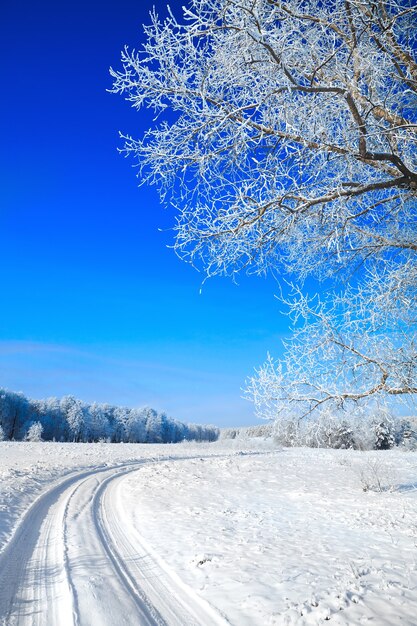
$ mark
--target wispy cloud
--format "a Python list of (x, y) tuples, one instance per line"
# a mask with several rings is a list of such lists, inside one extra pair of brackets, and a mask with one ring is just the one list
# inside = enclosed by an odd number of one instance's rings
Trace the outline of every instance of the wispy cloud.
[(37, 398), (73, 394), (87, 401), (97, 401), (136, 406), (147, 404), (166, 410), (176, 417), (190, 421), (210, 421), (221, 425), (245, 423), (253, 420), (250, 407), (240, 396), (241, 378), (231, 372), (227, 377), (223, 373), (200, 368), (185, 367), (178, 363), (175, 354), (159, 359), (140, 358), (140, 349), (126, 347), (117, 349), (100, 347), (95, 349), (66, 345), (28, 341), (0, 341), (0, 386), (22, 391), (29, 396)]

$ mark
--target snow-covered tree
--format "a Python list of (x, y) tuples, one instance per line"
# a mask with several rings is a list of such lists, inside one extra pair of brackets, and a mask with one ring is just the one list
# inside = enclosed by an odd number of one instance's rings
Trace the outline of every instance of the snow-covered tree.
[(160, 417), (157, 411), (149, 407), (145, 407), (142, 411), (142, 414), (145, 420), (146, 436), (145, 441), (149, 443), (160, 443), (163, 441), (162, 434), (162, 425)]
[(148, 433), (146, 417), (146, 410), (140, 409), (133, 409), (130, 413), (129, 423), (128, 424), (128, 430), (129, 436), (128, 441), (137, 443), (152, 442), (156, 441)]
[(97, 403), (94, 403), (88, 407), (88, 417), (86, 427), (86, 436), (88, 441), (97, 441), (100, 439), (107, 439), (110, 435), (110, 429), (108, 420), (105, 409), (106, 405), (102, 405)]
[(413, 449), (417, 448), (417, 423), (412, 424), (408, 418), (403, 418), (397, 422), (395, 432), (395, 444), (406, 448)]
[(116, 443), (129, 441), (129, 425), (131, 409), (124, 407), (116, 407), (114, 411), (113, 439)]
[(392, 425), (389, 421), (385, 420), (376, 423), (374, 428), (375, 436), (374, 449), (379, 450), (387, 450), (392, 448), (395, 444), (395, 439)]
[[(417, 8), (413, 0), (190, 0), (179, 18), (170, 13), (163, 22), (153, 13), (142, 50), (123, 50), (121, 70), (111, 70), (114, 80), (113, 91), (124, 95), (134, 108), (149, 107), (155, 111), (156, 124), (140, 139), (125, 136), (124, 150), (138, 159), (140, 181), (158, 185), (162, 198), (178, 207), (175, 248), (180, 257), (205, 269), (207, 275), (232, 274), (243, 269), (260, 273), (279, 270), (295, 272), (300, 280), (313, 276), (320, 280), (350, 281), (352, 286), (314, 319), (311, 334), (304, 326), (289, 349), (296, 363), (267, 364), (251, 382), (250, 393), (258, 401), (268, 386), (267, 401), (259, 413), (269, 417), (275, 396), (300, 407), (300, 415), (332, 400), (337, 404), (381, 395), (404, 396), (417, 393), (416, 369), (417, 199)], [(321, 380), (325, 368), (339, 361), (334, 379)], [(296, 316), (313, 321), (301, 297)]]
[(72, 396), (64, 396), (61, 400), (60, 407), (65, 417), (69, 431), (71, 440), (75, 442), (81, 441), (84, 424), (84, 412), (81, 402)]
[(3, 429), (5, 438), (13, 440), (21, 438), (24, 433), (22, 431), (25, 422), (28, 416), (29, 408), (29, 404), (27, 398), (21, 393), (13, 392), (0, 388), (0, 424)]
[(38, 411), (40, 417), (44, 428), (43, 436), (45, 440), (51, 440), (54, 438), (59, 441), (65, 439), (68, 434), (68, 425), (65, 417), (63, 414), (59, 399), (55, 397), (50, 397), (43, 401), (38, 401), (39, 410)]
[(38, 442), (42, 441), (42, 436), (43, 428), (42, 424), (38, 421), (31, 424), (25, 436), (25, 440), (31, 442)]

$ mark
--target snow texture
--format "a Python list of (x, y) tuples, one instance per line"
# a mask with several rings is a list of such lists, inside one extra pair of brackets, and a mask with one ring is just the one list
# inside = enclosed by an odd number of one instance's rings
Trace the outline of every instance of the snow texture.
[(152, 445), (110, 444), (0, 443), (0, 624), (10, 626), (72, 624), (141, 624), (206, 625), (231, 623), (240, 626), (288, 625), (340, 624), (416, 625), (417, 605), (417, 453), (398, 450), (363, 452), (348, 450), (276, 449), (271, 442), (258, 439), (198, 444)]

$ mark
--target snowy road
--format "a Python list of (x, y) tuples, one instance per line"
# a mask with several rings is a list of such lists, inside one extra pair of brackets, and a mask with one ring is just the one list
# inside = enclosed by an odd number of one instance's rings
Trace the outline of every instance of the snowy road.
[(125, 625), (212, 626), (223, 624), (238, 626), (319, 626), (330, 621), (335, 626), (371, 623), (380, 626), (417, 626), (417, 453), (398, 450), (361, 452), (352, 450), (276, 449), (270, 441), (230, 441), (209, 444), (178, 444), (168, 445), (0, 442), (0, 626), (121, 626)]
[(107, 469), (99, 468), (81, 472), (66, 478), (38, 498), (23, 518), (14, 536), (0, 556), (0, 625), (5, 626), (93, 626), (151, 625), (188, 626), (226, 623), (217, 612), (165, 568), (163, 562), (151, 555), (135, 528), (123, 519), (119, 488), (125, 478), (151, 461), (123, 463)]

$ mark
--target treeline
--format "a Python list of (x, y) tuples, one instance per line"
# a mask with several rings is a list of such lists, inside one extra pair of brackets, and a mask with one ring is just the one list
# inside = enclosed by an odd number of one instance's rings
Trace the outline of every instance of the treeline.
[(358, 409), (358, 413), (343, 417), (324, 414), (315, 419), (300, 420), (296, 417), (290, 415), (265, 424), (248, 427), (220, 429), (220, 439), (243, 439), (260, 437), (271, 438), (278, 444), (285, 447), (305, 447), (368, 450), (386, 450), (397, 447), (409, 450), (417, 450), (417, 417), (399, 417), (395, 418), (385, 411), (377, 411), (366, 414)]
[(299, 419), (290, 417), (276, 421), (273, 425), (272, 435), (276, 443), (287, 447), (298, 446), (326, 448), (366, 450), (386, 450), (397, 447), (409, 450), (417, 450), (417, 420), (412, 417), (399, 417), (395, 418), (383, 410), (368, 413), (362, 412), (358, 407), (358, 414), (352, 414), (343, 418), (325, 414), (315, 419), (300, 421)]
[(241, 427), (222, 428), (220, 431), (219, 439), (231, 439), (262, 438), (269, 438), (273, 436), (273, 422), (261, 424), (255, 426)]
[(139, 443), (172, 443), (184, 440), (214, 441), (218, 438), (219, 430), (214, 426), (206, 426), (194, 424), (186, 424), (169, 417), (164, 413), (148, 407), (138, 409), (97, 403), (89, 404), (81, 401), (72, 396), (66, 396), (60, 399), (54, 397), (43, 400), (32, 400), (20, 393), (13, 392), (0, 388), (0, 439), (13, 440), (41, 440), (51, 441), (90, 442), (105, 441), (118, 443), (122, 442)]

